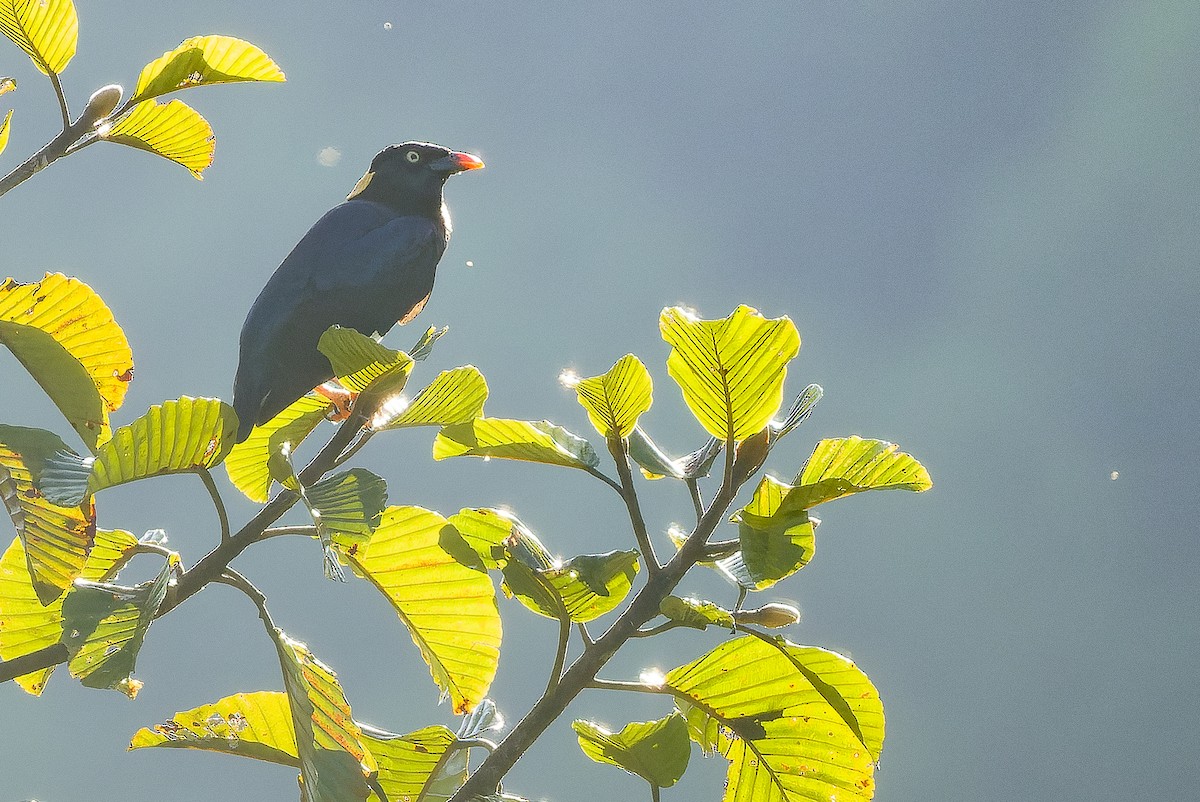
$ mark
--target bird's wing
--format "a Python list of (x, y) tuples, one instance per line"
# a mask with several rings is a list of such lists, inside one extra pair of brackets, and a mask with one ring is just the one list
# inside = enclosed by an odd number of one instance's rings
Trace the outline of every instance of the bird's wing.
[(385, 332), (424, 302), (432, 288), (434, 271), (446, 244), (445, 235), (431, 219), (412, 216), (399, 216), (383, 205), (363, 201), (350, 201), (332, 209), (309, 230), (272, 276), (251, 308), (241, 335), (241, 362), (234, 387), (240, 413), (254, 411), (256, 420), (263, 421), (332, 375), (327, 360), (316, 350), (316, 342), (325, 330), (334, 324), (354, 328), (364, 333)]

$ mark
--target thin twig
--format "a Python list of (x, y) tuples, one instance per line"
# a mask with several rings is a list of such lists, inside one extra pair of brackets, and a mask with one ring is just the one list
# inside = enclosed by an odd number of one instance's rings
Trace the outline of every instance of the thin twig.
[(604, 482), (618, 493), (623, 495), (622, 486), (602, 472), (594, 468), (589, 467), (585, 469), (588, 473)]
[(200, 467), (196, 470), (211, 498), (216, 509), (220, 524), (221, 538), (222, 542), (228, 541), (231, 535), (230, 526), (227, 511), (211, 473), (207, 468)]
[(59, 105), (63, 124), (63, 131), (65, 132), (71, 127), (70, 120), (70, 115), (66, 98), (58, 76), (54, 71), (48, 71), (49, 78), (54, 88)]
[(490, 752), (494, 751), (497, 747), (497, 743), (485, 738), (473, 738), (469, 739), (459, 739), (453, 744), (453, 748), (457, 749), (470, 748), (482, 748)]
[(595, 642), (584, 623), (578, 623), (577, 628), (586, 647), (592, 646)]
[(312, 525), (297, 525), (295, 526), (285, 526), (266, 528), (256, 539), (260, 541), (279, 536), (289, 536), (293, 535), (314, 538), (318, 536), (318, 531), (316, 526)]
[(639, 629), (630, 637), (635, 637), (640, 638), (649, 637), (683, 626), (680, 622), (674, 621), (668, 621), (654, 627), (646, 629)]
[(650, 786), (652, 802), (660, 802), (660, 787), (653, 783), (649, 783)]
[(690, 493), (696, 514), (697, 520), (703, 517), (704, 511), (704, 504), (697, 478), (689, 478), (685, 480)]
[(652, 577), (662, 569), (658, 560), (641, 511), (629, 463), (627, 448), (624, 439), (614, 435), (607, 438), (607, 445), (614, 460), (621, 485), (620, 493), (627, 507), (634, 534), (645, 561), (649, 575)]
[(269, 630), (275, 630), (273, 621), (265, 605), (266, 599), (265, 595), (240, 573), (231, 568), (226, 568), (212, 581), (236, 588), (246, 595), (255, 605), (258, 609), (260, 617)]
[(640, 682), (607, 680), (595, 678), (584, 686), (591, 689), (621, 691), (660, 694), (672, 694), (672, 691), (662, 686), (655, 686)]

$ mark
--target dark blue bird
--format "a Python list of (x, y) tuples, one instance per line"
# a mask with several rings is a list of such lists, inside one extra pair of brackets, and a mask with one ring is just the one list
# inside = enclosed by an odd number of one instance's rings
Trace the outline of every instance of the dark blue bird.
[(449, 241), (451, 226), (442, 193), (444, 183), (452, 174), (484, 167), (477, 157), (428, 143), (408, 142), (381, 150), (345, 202), (329, 211), (310, 229), (272, 275), (251, 308), (241, 331), (239, 364), (234, 382), (234, 406), (239, 418), (238, 443), (246, 439), (255, 425), (263, 424), (305, 394), (334, 377), (328, 360), (317, 349), (318, 338), (330, 327), (337, 324), (369, 335), (385, 333), (397, 323), (406, 323), (420, 312), (432, 290), (436, 267)]

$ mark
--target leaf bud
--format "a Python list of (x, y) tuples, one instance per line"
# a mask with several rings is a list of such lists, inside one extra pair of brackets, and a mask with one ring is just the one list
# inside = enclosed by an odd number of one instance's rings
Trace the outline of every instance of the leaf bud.
[(109, 84), (99, 89), (91, 95), (80, 118), (80, 124), (89, 127), (93, 126), (107, 118), (117, 107), (121, 100), (123, 92), (122, 86), (115, 84)]
[(798, 622), (801, 617), (801, 613), (796, 607), (785, 604), (771, 602), (753, 610), (742, 610), (735, 613), (735, 618), (738, 624), (753, 624), (772, 629), (782, 628)]

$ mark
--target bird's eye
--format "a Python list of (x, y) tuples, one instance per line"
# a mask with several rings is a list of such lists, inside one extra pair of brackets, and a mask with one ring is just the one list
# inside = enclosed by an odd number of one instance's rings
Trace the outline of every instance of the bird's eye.
[(415, 151), (408, 151), (406, 154), (406, 158), (408, 162), (413, 163), (419, 162), (420, 158), (420, 154)]

